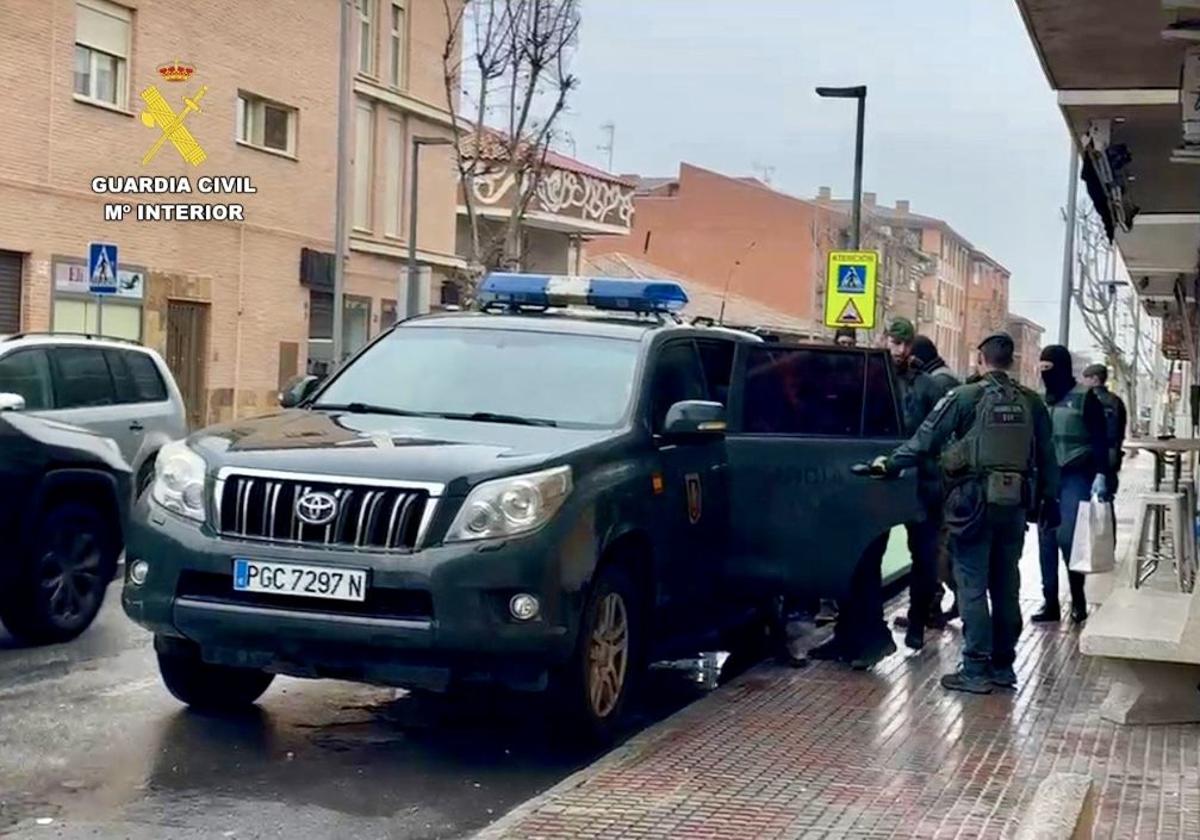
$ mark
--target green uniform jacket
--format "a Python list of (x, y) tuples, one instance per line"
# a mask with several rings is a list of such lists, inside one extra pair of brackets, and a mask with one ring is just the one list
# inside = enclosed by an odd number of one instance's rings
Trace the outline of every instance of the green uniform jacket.
[[(923, 423), (911, 439), (897, 448), (890, 458), (891, 466), (896, 469), (908, 468), (928, 459), (938, 457), (946, 445), (964, 436), (974, 424), (977, 403), (983, 396), (984, 390), (966, 385), (952, 390), (939, 401), (933, 412)], [(1028, 397), (1033, 409), (1034, 434), (1035, 440), (1034, 467), (1037, 480), (1037, 503), (1043, 503), (1047, 500), (1057, 500), (1059, 495), (1059, 469), (1054, 450), (1052, 428), (1048, 411), (1041, 397), (1033, 391), (1017, 384), (1017, 388)], [(983, 377), (999, 382), (1013, 382), (1004, 372), (992, 372)]]
[[(932, 413), (944, 391), (930, 376), (911, 367), (897, 370), (898, 393), (902, 416), (903, 434), (909, 436), (915, 434), (922, 424)], [(919, 495), (926, 505), (934, 506), (940, 504), (942, 497), (941, 471), (934, 456), (918, 459)]]

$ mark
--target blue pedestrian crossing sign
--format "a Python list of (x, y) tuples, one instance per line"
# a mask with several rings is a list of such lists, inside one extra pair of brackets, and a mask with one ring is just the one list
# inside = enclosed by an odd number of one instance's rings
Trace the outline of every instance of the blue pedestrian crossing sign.
[(89, 245), (87, 265), (89, 292), (98, 295), (107, 295), (116, 294), (118, 289), (118, 249), (115, 243), (91, 242)]
[(838, 266), (838, 275), (837, 279), (839, 292), (849, 294), (864, 294), (866, 290), (866, 268), (861, 265), (849, 264)]
[(877, 287), (878, 251), (832, 251), (829, 255), (825, 301), (824, 322), (829, 327), (846, 327), (870, 329), (875, 325)]

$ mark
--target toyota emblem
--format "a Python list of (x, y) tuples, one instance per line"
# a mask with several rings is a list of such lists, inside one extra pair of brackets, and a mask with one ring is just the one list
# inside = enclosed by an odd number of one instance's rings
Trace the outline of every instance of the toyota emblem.
[(319, 491), (313, 491), (302, 495), (296, 502), (295, 511), (298, 518), (304, 523), (315, 526), (325, 525), (331, 522), (337, 514), (338, 504), (337, 498), (330, 493)]

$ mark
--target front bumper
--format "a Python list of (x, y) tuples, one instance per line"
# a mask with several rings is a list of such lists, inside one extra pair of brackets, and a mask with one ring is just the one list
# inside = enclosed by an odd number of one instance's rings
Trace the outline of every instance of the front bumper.
[[(122, 600), (129, 618), (160, 636), (190, 640), (207, 662), (256, 668), (301, 677), (327, 677), (389, 685), (441, 690), (456, 682), (499, 682), (517, 688), (543, 688), (548, 668), (566, 661), (572, 653), (582, 600), (583, 568), (593, 568), (594, 560), (578, 547), (588, 543), (563, 533), (561, 521), (523, 539), (500, 543), (433, 546), (414, 553), (368, 552), (240, 540), (217, 536), (209, 527), (178, 518), (153, 504), (146, 493), (131, 515), (126, 569), (139, 559), (150, 563), (146, 583), (136, 586), (127, 577)], [(234, 557), (369, 569), (369, 602), (353, 606), (288, 596), (246, 597), (232, 591), (232, 566)], [(543, 607), (537, 620), (518, 622), (508, 614), (508, 600), (519, 591), (537, 595)]]

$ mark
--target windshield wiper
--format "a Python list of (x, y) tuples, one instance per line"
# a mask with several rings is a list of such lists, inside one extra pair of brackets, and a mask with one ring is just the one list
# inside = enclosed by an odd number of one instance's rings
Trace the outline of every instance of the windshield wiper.
[(518, 425), (549, 427), (555, 427), (559, 424), (552, 420), (484, 411), (470, 413), (440, 413), (436, 415), (448, 419), (503, 423)]
[(335, 403), (318, 403), (311, 406), (312, 409), (320, 410), (341, 411), (357, 414), (365, 414), (370, 413), (397, 416), (426, 417), (439, 415), (422, 412), (411, 411), (355, 401), (356, 402), (333, 404)]

